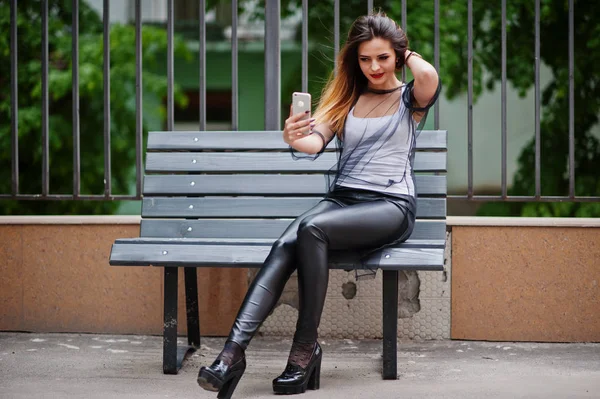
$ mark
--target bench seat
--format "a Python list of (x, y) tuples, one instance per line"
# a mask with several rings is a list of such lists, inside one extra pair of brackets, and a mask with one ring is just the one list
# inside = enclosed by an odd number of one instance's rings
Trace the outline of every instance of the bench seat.
[[(181, 266), (200, 267), (204, 266), (217, 267), (238, 267), (259, 268), (268, 255), (274, 240), (264, 239), (191, 239), (167, 238), (163, 239), (149, 238), (117, 239), (112, 249), (111, 264), (116, 266), (120, 265), (141, 266)], [(384, 270), (401, 268), (405, 270), (443, 270), (443, 263), (445, 240), (410, 240), (397, 246), (378, 251), (366, 258), (362, 263), (367, 266)], [(361, 264), (358, 255), (350, 253), (339, 253), (333, 252), (330, 257), (330, 269), (351, 269)]]

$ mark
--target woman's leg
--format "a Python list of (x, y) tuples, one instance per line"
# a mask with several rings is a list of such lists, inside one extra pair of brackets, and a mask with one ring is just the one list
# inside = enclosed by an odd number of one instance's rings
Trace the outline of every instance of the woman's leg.
[(339, 204), (329, 201), (322, 201), (292, 222), (281, 236), (274, 244), (261, 269), (250, 286), (232, 327), (228, 340), (236, 343), (245, 350), (258, 328), (267, 317), (278, 300), (288, 279), (297, 267), (296, 248), (298, 227), (305, 218), (318, 214), (340, 208)]
[(298, 274), (300, 299), (299, 314), (294, 341), (299, 343), (314, 344), (317, 338), (317, 334), (326, 294), (329, 274), (328, 265), (328, 250), (335, 250), (375, 248), (398, 239), (406, 230), (410, 224), (408, 210), (403, 210), (389, 202), (382, 200), (351, 205), (343, 208), (334, 209), (303, 218), (298, 231), (297, 248)]
[(273, 381), (273, 388), (276, 393), (301, 393), (308, 389), (319, 389), (320, 371), (322, 352), (317, 340), (317, 332), (323, 308), (328, 282), (328, 250), (360, 249), (378, 247), (400, 238), (409, 226), (408, 211), (386, 201), (372, 201), (340, 208), (305, 217), (299, 227), (296, 247), (300, 301), (299, 315), (294, 340), (285, 371)]
[(266, 318), (278, 300), (287, 281), (292, 273), (296, 268), (296, 247), (298, 226), (305, 217), (322, 212), (340, 207), (339, 205), (330, 201), (323, 201), (297, 218), (286, 230), (273, 246), (260, 271), (249, 288), (224, 347), (211, 366), (201, 368), (199, 372), (197, 382), (204, 390), (219, 391), (219, 397), (230, 397), (244, 372), (246, 367), (244, 351), (260, 325)]

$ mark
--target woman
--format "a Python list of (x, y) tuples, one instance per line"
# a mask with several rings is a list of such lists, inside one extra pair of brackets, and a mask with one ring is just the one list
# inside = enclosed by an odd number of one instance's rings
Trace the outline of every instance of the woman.
[[(317, 340), (317, 332), (325, 299), (328, 281), (328, 250), (356, 250), (365, 253), (381, 247), (406, 240), (412, 232), (416, 213), (415, 184), (413, 170), (415, 140), (426, 111), (436, 101), (440, 88), (437, 71), (418, 54), (409, 50), (406, 35), (394, 21), (381, 12), (358, 18), (350, 30), (347, 41), (338, 55), (337, 71), (325, 88), (313, 119), (301, 120), (303, 113), (288, 116), (282, 137), (290, 146), (293, 156), (303, 152), (303, 157), (316, 158), (334, 137), (342, 148), (328, 193), (320, 203), (296, 219), (276, 242), (250, 287), (222, 351), (210, 367), (201, 367), (197, 381), (205, 390), (220, 391), (219, 397), (230, 397), (246, 367), (244, 351), (255, 333), (275, 305), (290, 275), (297, 269), (300, 299), (298, 320), (286, 370), (272, 382), (275, 393), (303, 393), (307, 389), (319, 389), (322, 352)], [(411, 71), (415, 79), (405, 86), (395, 75), (406, 65)]]

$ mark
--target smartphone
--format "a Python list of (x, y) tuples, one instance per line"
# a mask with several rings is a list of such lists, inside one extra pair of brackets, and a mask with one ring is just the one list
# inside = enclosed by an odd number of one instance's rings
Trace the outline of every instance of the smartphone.
[(299, 120), (308, 120), (311, 116), (311, 93), (295, 92), (294, 91), (292, 101), (292, 114), (295, 115), (295, 114), (308, 111), (305, 116)]

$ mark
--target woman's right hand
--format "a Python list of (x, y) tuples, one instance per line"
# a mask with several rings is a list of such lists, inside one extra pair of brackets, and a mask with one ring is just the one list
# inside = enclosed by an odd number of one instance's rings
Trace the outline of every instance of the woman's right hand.
[(292, 115), (292, 109), (290, 105), (290, 115), (285, 121), (283, 133), (283, 138), (284, 142), (290, 145), (295, 141), (302, 138), (306, 137), (314, 127), (315, 118), (304, 120), (299, 120), (304, 117), (305, 117), (307, 113), (303, 112)]

